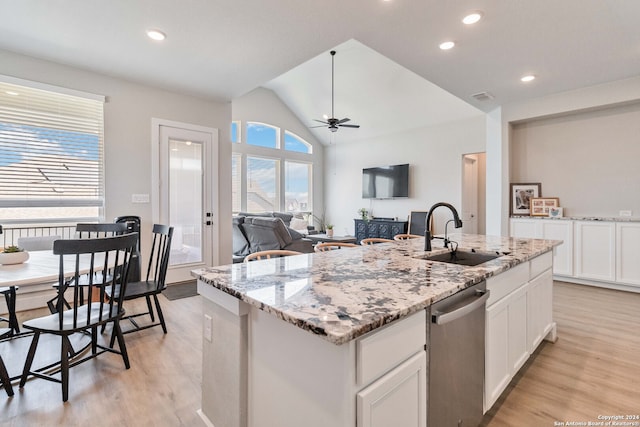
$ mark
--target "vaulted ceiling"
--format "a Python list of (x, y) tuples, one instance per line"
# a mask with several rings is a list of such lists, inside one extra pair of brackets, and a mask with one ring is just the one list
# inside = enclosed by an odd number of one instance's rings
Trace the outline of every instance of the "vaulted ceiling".
[[(271, 88), (303, 118), (319, 118), (330, 109), (330, 66), (329, 49), (340, 48), (336, 61), (336, 116), (347, 116), (364, 127), (386, 122), (388, 131), (424, 125), (416, 117), (447, 121), (449, 105), (462, 116), (476, 113), (467, 103), (485, 112), (503, 104), (640, 75), (640, 1), (564, 0), (450, 0), (325, 0), (321, 2), (294, 0), (251, 0), (233, 1), (211, 0), (121, 0), (99, 1), (73, 0), (0, 0), (0, 48), (23, 54), (189, 94), (221, 100), (231, 100), (263, 85)], [(463, 16), (471, 10), (482, 10), (485, 18), (471, 26), (460, 23)], [(160, 43), (147, 39), (144, 31), (155, 27), (167, 33), (167, 39)], [(471, 95), (487, 90), (495, 99), (477, 102)], [(454, 40), (457, 46), (447, 52), (437, 48), (443, 40)], [(526, 74), (535, 74), (537, 79), (525, 85), (519, 79)], [(439, 97), (434, 94), (452, 94), (460, 100)]]

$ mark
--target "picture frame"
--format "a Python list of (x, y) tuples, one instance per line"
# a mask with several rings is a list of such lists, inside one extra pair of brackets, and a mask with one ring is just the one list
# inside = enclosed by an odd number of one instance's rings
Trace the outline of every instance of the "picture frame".
[(510, 215), (531, 215), (530, 206), (530, 202), (531, 198), (537, 198), (542, 196), (541, 189), (541, 183), (510, 183)]
[(549, 210), (549, 217), (554, 218), (562, 218), (563, 216), (563, 208), (561, 207), (550, 207)]
[(530, 199), (530, 206), (531, 216), (543, 216), (548, 217), (549, 215), (550, 208), (559, 208), (559, 198), (555, 197), (535, 197)]

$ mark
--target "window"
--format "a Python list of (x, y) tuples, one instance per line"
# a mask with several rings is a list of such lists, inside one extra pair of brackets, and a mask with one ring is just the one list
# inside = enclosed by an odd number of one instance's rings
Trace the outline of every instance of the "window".
[(8, 77), (0, 77), (0, 180), (0, 220), (6, 221), (37, 222), (44, 220), (95, 219), (100, 217), (104, 203), (103, 135), (103, 98), (101, 97), (19, 80)]
[(248, 122), (246, 132), (246, 144), (270, 148), (278, 148), (279, 146), (278, 142), (279, 138), (279, 129), (273, 126), (256, 122)]
[(234, 143), (240, 143), (241, 139), (240, 130), (240, 122), (234, 120), (231, 124), (231, 142)]
[(247, 157), (247, 210), (250, 212), (275, 211), (279, 210), (279, 185), (278, 181), (279, 171), (279, 164), (278, 160), (255, 157)]
[(308, 212), (310, 207), (309, 198), (311, 191), (311, 164), (291, 161), (285, 161), (285, 208), (287, 212)]
[[(267, 123), (247, 122), (245, 131), (246, 139), (233, 144), (232, 167), (232, 209), (234, 213), (243, 211), (250, 212), (279, 211), (311, 213), (313, 188), (312, 183), (314, 157), (311, 144), (292, 132)], [(233, 121), (231, 134), (240, 136), (241, 121)]]
[(296, 135), (289, 131), (285, 131), (285, 136), (284, 140), (285, 144), (285, 150), (312, 154), (312, 145), (302, 139)]
[(242, 175), (242, 155), (238, 153), (233, 153), (232, 156), (232, 212), (240, 212), (242, 209), (241, 203)]

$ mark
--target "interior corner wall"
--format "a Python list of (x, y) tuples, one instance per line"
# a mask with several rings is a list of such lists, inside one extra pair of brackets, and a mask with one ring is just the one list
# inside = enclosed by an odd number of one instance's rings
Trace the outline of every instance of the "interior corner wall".
[[(484, 114), (475, 118), (453, 122), (345, 144), (340, 143), (339, 131), (333, 144), (325, 148), (325, 204), (327, 221), (333, 223), (337, 234), (354, 234), (354, 221), (360, 208), (365, 208), (377, 217), (396, 217), (400, 220), (406, 220), (411, 210), (426, 211), (435, 203), (443, 201), (451, 203), (459, 210), (461, 206), (462, 192), (462, 155), (470, 153), (485, 152), (486, 126)], [(410, 163), (409, 198), (386, 200), (362, 199), (362, 169), (371, 167)], [(443, 209), (434, 213), (436, 232), (444, 232), (444, 223), (451, 215)]]
[[(312, 208), (316, 216), (323, 211), (323, 187), (324, 147), (313, 135), (308, 129), (282, 101), (272, 90), (260, 87), (232, 101), (232, 117), (234, 121), (241, 121), (243, 128), (247, 121), (261, 122), (279, 127), (290, 131), (313, 145), (312, 156), (314, 166), (312, 180)], [(234, 150), (242, 152), (244, 144), (236, 144)], [(295, 157), (296, 153), (291, 152), (291, 158)]]
[(637, 193), (640, 186), (640, 169), (637, 165), (640, 154), (640, 102), (543, 119), (512, 124), (511, 141), (511, 178), (513, 182), (542, 182), (542, 197), (559, 197), (565, 216), (618, 216), (620, 210), (632, 210), (635, 216), (640, 215), (640, 198)]
[[(184, 95), (51, 62), (0, 50), (0, 74), (106, 96), (104, 115), (105, 197), (105, 220), (112, 220), (115, 216), (128, 215), (140, 216), (142, 220), (142, 242), (150, 241), (152, 224), (152, 203), (136, 204), (131, 203), (131, 194), (152, 194), (151, 157), (151, 118), (158, 118), (219, 129), (219, 163), (216, 171), (218, 179), (218, 204), (220, 224), (230, 224), (219, 229), (219, 251), (221, 263), (231, 263), (231, 148), (230, 137), (231, 105), (227, 102), (220, 102)], [(150, 246), (142, 243), (143, 258), (149, 255), (144, 253)]]

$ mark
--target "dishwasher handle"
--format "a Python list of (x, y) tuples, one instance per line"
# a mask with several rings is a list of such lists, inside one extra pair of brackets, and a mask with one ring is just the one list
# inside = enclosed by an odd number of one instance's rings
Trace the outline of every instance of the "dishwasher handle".
[(490, 295), (490, 290), (477, 290), (474, 296), (475, 300), (453, 311), (449, 312), (435, 311), (432, 315), (432, 322), (439, 325), (445, 324), (458, 319), (475, 310), (485, 304)]

